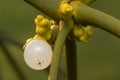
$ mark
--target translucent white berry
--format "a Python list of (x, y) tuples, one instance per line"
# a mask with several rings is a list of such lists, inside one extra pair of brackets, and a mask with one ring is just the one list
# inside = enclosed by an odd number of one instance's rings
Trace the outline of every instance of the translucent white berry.
[(32, 40), (32, 41), (28, 43), (24, 50), (24, 58), (27, 65), (31, 68), (37, 70), (41, 70), (46, 68), (51, 64), (52, 54), (52, 50), (50, 46), (46, 41), (42, 40)]

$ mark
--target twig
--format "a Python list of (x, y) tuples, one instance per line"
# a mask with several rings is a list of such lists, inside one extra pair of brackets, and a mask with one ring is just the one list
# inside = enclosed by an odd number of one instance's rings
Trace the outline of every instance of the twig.
[[(73, 1), (70, 4), (74, 7), (74, 11), (75, 11), (73, 15), (74, 16), (74, 20), (78, 23), (84, 23), (88, 25), (92, 24), (93, 25), (97, 26), (102, 29), (118, 37), (120, 37), (120, 20), (117, 19), (107, 14), (97, 10), (88, 6), (77, 0)], [(59, 3), (63, 0), (23, 0), (30, 4), (34, 7), (41, 11), (53, 19), (53, 20), (58, 21), (60, 20), (58, 13), (58, 11)]]
[(72, 20), (68, 21), (64, 21), (62, 26), (60, 26), (60, 27), (57, 38), (55, 44), (54, 48), (52, 61), (50, 69), (50, 75), (48, 80), (57, 80), (59, 68), (59, 65), (62, 52), (63, 47), (65, 40), (71, 29), (71, 25), (73, 28), (73, 24)]
[[(26, 2), (30, 4), (31, 5), (45, 14), (50, 17), (57, 22), (58, 21), (61, 19), (59, 17), (58, 14), (59, 3), (63, 0), (23, 0)], [(48, 3), (49, 3), (49, 4), (48, 5)], [(53, 15), (53, 13), (54, 13), (54, 14)]]
[(84, 4), (78, 1), (74, 1), (72, 2), (71, 3), (71, 4), (74, 8), (75, 12), (74, 13), (74, 19), (76, 23), (89, 24), (94, 25), (112, 34), (120, 38), (120, 20), (117, 19), (105, 13), (98, 10), (92, 8), (88, 6), (87, 6)]

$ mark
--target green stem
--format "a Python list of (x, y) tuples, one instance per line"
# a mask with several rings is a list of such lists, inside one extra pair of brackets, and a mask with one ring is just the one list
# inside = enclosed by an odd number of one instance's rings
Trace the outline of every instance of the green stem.
[(77, 23), (91, 24), (97, 26), (102, 29), (120, 38), (120, 20), (117, 19), (105, 13), (92, 8), (87, 6), (82, 3), (81, 3), (78, 1), (74, 1), (70, 4), (74, 7), (75, 12), (74, 13), (74, 18)]
[(64, 21), (63, 24), (63, 26), (58, 26), (60, 27), (57, 38), (55, 42), (55, 44), (54, 48), (52, 61), (50, 69), (50, 77), (49, 75), (50, 79), (51, 80), (57, 80), (59, 68), (60, 59), (61, 57), (62, 51), (64, 44), (66, 38), (70, 31), (73, 26), (73, 24), (72, 20), (67, 20), (69, 21)]
[[(75, 12), (73, 15), (75, 20), (75, 21), (79, 23), (92, 24), (99, 27), (104, 30), (109, 32), (110, 33), (111, 33), (116, 36), (120, 37), (120, 21), (117, 19), (107, 14), (92, 8), (86, 5), (85, 5), (79, 1), (75, 0), (77, 1), (72, 1), (71, 4), (74, 8)], [(25, 0), (25, 1), (33, 6), (47, 15), (53, 19), (53, 20), (58, 21), (60, 20), (58, 13), (59, 3), (63, 0)]]
[(60, 20), (58, 15), (59, 3), (63, 0), (23, 0), (28, 3), (39, 10), (53, 19), (53, 20), (58, 21)]
[(4, 43), (4, 41), (0, 40), (0, 46), (3, 51), (4, 52), (6, 57), (11, 64), (13, 68), (17, 73), (19, 77), (20, 80), (26, 80), (24, 75), (23, 74), (22, 69), (21, 71), (18, 65), (15, 61), (13, 57), (12, 58), (10, 51), (9, 53), (8, 49)]
[(73, 37), (73, 34), (69, 34), (71, 35), (66, 39), (66, 52), (67, 66), (67, 70), (68, 80), (77, 80), (77, 62), (76, 58), (77, 60), (76, 47), (76, 43)]

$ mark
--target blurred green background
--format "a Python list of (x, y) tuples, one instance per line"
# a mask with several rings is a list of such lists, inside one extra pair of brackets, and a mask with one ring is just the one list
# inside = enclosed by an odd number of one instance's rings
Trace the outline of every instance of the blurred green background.
[[(120, 80), (120, 46), (120, 39), (98, 28), (94, 28), (93, 31), (93, 35), (89, 38), (89, 42), (86, 44), (82, 44), (84, 43), (77, 42), (77, 52), (78, 60), (77, 58), (78, 68), (78, 80)], [(28, 38), (33, 37), (35, 33), (34, 32), (35, 28), (34, 19), (35, 18), (37, 14), (43, 14), (22, 0), (0, 0), (0, 30), (2, 30), (8, 33), (11, 33), (7, 36), (14, 36), (17, 40), (22, 42), (24, 43)], [(20, 69), (23, 73), (25, 76), (26, 80), (47, 80), (47, 75), (45, 70), (41, 71), (36, 71), (28, 68), (25, 63), (23, 59), (23, 51), (17, 47), (9, 43), (7, 43), (7, 47), (8, 47), (11, 54), (14, 58), (16, 63), (19, 65)], [(120, 0), (95, 0), (97, 1), (90, 5), (92, 7), (107, 13), (119, 19), (120, 19)], [(0, 47), (0, 80), (20, 80), (15, 70), (7, 59)], [(65, 65), (65, 62), (63, 57), (62, 65)]]

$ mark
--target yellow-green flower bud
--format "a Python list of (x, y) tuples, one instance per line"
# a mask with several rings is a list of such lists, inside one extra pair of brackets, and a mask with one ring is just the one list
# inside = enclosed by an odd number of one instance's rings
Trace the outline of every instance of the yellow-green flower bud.
[(83, 43), (87, 43), (88, 42), (87, 37), (88, 36), (84, 36), (84, 35), (80, 37), (80, 41), (85, 42)]
[(81, 25), (76, 26), (78, 25), (74, 26), (73, 31), (73, 33), (77, 40), (79, 40), (80, 37), (84, 35), (84, 31), (82, 27), (81, 26)]
[(92, 33), (92, 29), (91, 31), (92, 27), (90, 26), (85, 26), (87, 27), (80, 25), (75, 25), (73, 29), (73, 33), (75, 38), (79, 41), (84, 42), (82, 43), (87, 43), (88, 42), (88, 38)]
[(67, 1), (62, 1), (60, 4), (59, 11), (60, 17), (63, 19), (67, 19), (71, 18), (73, 12), (73, 8), (70, 4), (69, 5)]
[(40, 15), (38, 15), (36, 19), (35, 17), (36, 30), (36, 33), (39, 34), (41, 34), (45, 32), (50, 28), (50, 24), (49, 20)]
[(92, 27), (88, 25), (88, 26), (85, 27), (84, 30), (88, 35), (88, 36), (92, 35)]

